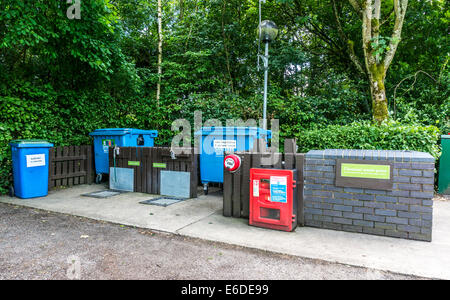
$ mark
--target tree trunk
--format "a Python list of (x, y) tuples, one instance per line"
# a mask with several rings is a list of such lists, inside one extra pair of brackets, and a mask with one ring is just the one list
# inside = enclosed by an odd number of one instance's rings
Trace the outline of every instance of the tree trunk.
[[(372, 101), (372, 109), (373, 119), (379, 123), (389, 118), (385, 86), (385, 81), (386, 73), (392, 61), (401, 38), (401, 33), (407, 7), (408, 0), (393, 0), (393, 8), (395, 15), (394, 26), (389, 41), (388, 47), (380, 49), (380, 26), (385, 23), (381, 19), (381, 6), (382, 0), (348, 0), (362, 21), (362, 40), (365, 65), (369, 81)], [(352, 61), (359, 67), (359, 64), (354, 57), (351, 57)], [(338, 20), (336, 5), (334, 5), (335, 15)], [(341, 36), (345, 36), (341, 31)], [(340, 26), (339, 19), (338, 26)]]
[(385, 73), (383, 70), (383, 65), (376, 66), (376, 65), (371, 68), (369, 73), (370, 83), (371, 96), (372, 100), (373, 117), (376, 122), (381, 123), (389, 118), (388, 109), (388, 105), (384, 83), (385, 77)]
[(158, 0), (158, 79), (156, 97), (157, 102), (159, 107), (160, 96), (161, 92), (161, 84), (162, 66), (161, 68), (162, 60), (162, 38), (163, 40), (162, 33), (162, 9), (161, 0)]
[(182, 20), (183, 20), (184, 14), (184, 0), (179, 0), (179, 19)]
[(226, 6), (226, 1), (223, 1), (222, 14), (222, 21), (221, 25), (223, 40), (225, 54), (227, 71), (228, 71), (229, 81), (230, 85), (231, 93), (234, 93), (233, 77), (232, 77), (231, 73), (230, 56), (227, 45), (227, 36), (225, 30), (225, 26), (224, 21)]

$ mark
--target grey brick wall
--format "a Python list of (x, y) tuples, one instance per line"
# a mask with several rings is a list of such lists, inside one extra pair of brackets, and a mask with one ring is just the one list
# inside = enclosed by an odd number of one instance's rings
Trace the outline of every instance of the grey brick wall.
[[(305, 182), (304, 197), (304, 209), (305, 225), (315, 227), (387, 236), (426, 241), (431, 241), (432, 235), (433, 192), (435, 159), (427, 153), (410, 151), (370, 150), (315, 150), (308, 152), (305, 156), (304, 178)], [(394, 182), (392, 191), (355, 188), (338, 187), (334, 185), (336, 169), (336, 162), (338, 158), (346, 159), (371, 160), (385, 160), (394, 162)]]

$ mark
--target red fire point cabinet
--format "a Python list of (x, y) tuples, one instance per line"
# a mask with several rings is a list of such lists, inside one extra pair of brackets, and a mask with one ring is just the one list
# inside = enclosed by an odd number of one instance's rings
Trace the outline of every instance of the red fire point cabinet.
[(255, 226), (286, 231), (291, 231), (295, 229), (297, 225), (297, 189), (296, 185), (297, 177), (297, 170), (269, 169), (252, 168), (250, 171), (250, 209), (249, 224)]

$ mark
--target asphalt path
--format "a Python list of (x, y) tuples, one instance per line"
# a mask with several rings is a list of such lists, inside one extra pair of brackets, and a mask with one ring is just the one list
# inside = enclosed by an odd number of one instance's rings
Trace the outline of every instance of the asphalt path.
[(0, 279), (166, 279), (201, 280), (206, 279), (237, 280), (320, 279), (422, 279), (417, 277), (334, 263), (267, 252), (259, 250), (212, 242), (121, 225), (23, 207), (0, 203)]

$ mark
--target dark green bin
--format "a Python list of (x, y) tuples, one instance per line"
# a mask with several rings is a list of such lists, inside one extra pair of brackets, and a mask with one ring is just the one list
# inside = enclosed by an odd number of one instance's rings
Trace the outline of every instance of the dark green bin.
[(440, 158), (439, 172), (438, 189), (440, 194), (450, 194), (450, 134), (448, 135), (442, 135), (441, 138), (442, 154)]

